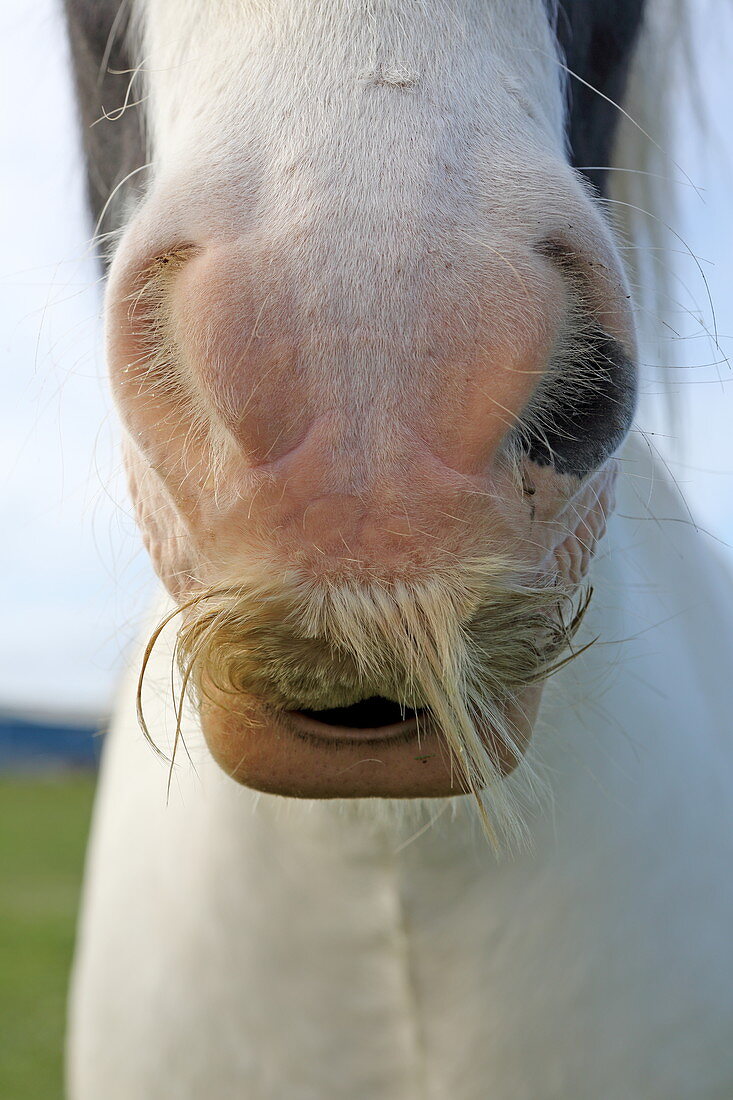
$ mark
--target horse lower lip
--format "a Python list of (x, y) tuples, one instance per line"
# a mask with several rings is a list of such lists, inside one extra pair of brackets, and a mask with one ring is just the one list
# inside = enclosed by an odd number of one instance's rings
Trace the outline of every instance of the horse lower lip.
[(416, 718), (412, 717), (401, 722), (375, 727), (360, 727), (340, 726), (324, 723), (299, 711), (286, 711), (285, 715), (296, 732), (313, 737), (334, 742), (378, 741), (403, 740), (411, 735), (417, 735), (418, 723)]

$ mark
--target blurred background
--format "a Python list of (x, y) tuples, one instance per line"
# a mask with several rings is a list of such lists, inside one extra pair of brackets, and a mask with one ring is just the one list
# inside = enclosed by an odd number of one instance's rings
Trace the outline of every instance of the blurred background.
[[(0, 15), (0, 117), (2, 157), (0, 219), (0, 569), (7, 582), (0, 601), (0, 1098), (13, 1100), (60, 1097), (64, 999), (96, 761), (120, 669), (148, 602), (153, 582), (126, 501), (117, 445), (117, 430), (104, 380), (99, 269), (93, 252), (59, 0), (5, 0)], [(733, 20), (728, 7), (703, 1), (694, 5), (697, 108), (680, 89), (673, 105), (675, 135), (659, 137), (675, 149), (678, 206), (668, 259), (670, 296), (655, 340), (646, 352), (640, 427), (668, 466), (704, 538), (733, 560), (733, 402), (729, 356), (733, 356), (733, 205), (729, 199), (733, 168), (733, 87), (730, 77)], [(661, 389), (672, 395), (675, 414), (670, 420)]]

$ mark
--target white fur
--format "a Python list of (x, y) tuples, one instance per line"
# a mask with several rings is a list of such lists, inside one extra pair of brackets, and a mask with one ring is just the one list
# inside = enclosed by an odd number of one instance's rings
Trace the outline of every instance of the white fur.
[[(583, 636), (602, 640), (552, 679), (533, 741), (533, 764), (545, 770), (556, 799), (533, 816), (534, 853), (498, 864), (484, 840), (467, 799), (423, 804), (413, 813), (374, 803), (306, 803), (253, 794), (221, 774), (205, 751), (194, 718), (188, 717), (184, 736), (197, 770), (185, 760), (176, 769), (169, 806), (165, 804), (166, 770), (145, 745), (134, 714), (135, 666), (124, 686), (106, 752), (94, 826), (71, 1005), (70, 1100), (344, 1100), (722, 1100), (733, 1095), (733, 988), (729, 932), (733, 926), (733, 744), (731, 740), (733, 617), (730, 578), (694, 530), (642, 444), (632, 441), (623, 453), (619, 511), (595, 568), (596, 595)], [(315, 17), (322, 4), (291, 4), (288, 27), (273, 18), (274, 4), (147, 1), (145, 47), (146, 67), (160, 74), (150, 114), (160, 182), (191, 171), (184, 155), (194, 137), (203, 161), (237, 139), (237, 111), (249, 111), (249, 133), (269, 136), (248, 80), (271, 89), (268, 110), (279, 103), (277, 59), (301, 66), (310, 106), (290, 103), (308, 125), (318, 123), (319, 99), (333, 93), (339, 82), (321, 69)], [(554, 156), (560, 143), (559, 87), (549, 49), (524, 5), (475, 0), (463, 25), (451, 0), (435, 7), (433, 55), (445, 58), (443, 102), (460, 104), (471, 89), (456, 87), (450, 51), (474, 51), (477, 29), (495, 46), (496, 77), (514, 84), (496, 134), (497, 148), (518, 140), (512, 124), (544, 103), (547, 112), (531, 136)], [(386, 19), (392, 5), (370, 6), (372, 53), (346, 34), (338, 79), (387, 82), (389, 94), (406, 96), (424, 69), (426, 44), (410, 35), (410, 20)], [(148, 705), (149, 722), (171, 729), (168, 656), (161, 648), (152, 673), (158, 687)], [(233, 62), (248, 47), (258, 59), (253, 77)], [(206, 113), (207, 96), (223, 91), (216, 128)], [(347, 31), (351, 6), (345, 2), (330, 9)], [(246, 13), (250, 37), (232, 38)], [(254, 137), (237, 163), (258, 154)]]
[[(595, 571), (597, 593), (586, 633), (604, 640), (554, 679), (534, 740), (536, 762), (547, 769), (556, 800), (533, 820), (534, 853), (497, 865), (465, 800), (423, 806), (423, 821), (439, 820), (422, 834), (413, 817), (373, 814), (371, 804), (304, 803), (255, 794), (232, 783), (211, 762), (191, 721), (185, 735), (199, 775), (187, 764), (177, 767), (169, 806), (165, 805), (166, 766), (153, 757), (135, 724), (133, 672), (123, 690), (105, 761), (95, 822), (72, 1007), (71, 1094), (74, 1100), (198, 1100), (202, 1095), (253, 1100), (418, 1100), (723, 1100), (733, 1089), (731, 930), (733, 926), (733, 743), (729, 737), (733, 700), (728, 659), (733, 641), (730, 579), (684, 518), (663, 476), (638, 442), (626, 449), (619, 513)], [(168, 659), (161, 651), (156, 669), (160, 729), (168, 693)]]

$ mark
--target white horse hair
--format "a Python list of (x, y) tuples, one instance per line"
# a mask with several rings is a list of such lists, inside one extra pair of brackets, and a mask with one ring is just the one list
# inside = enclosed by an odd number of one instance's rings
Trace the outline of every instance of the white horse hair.
[[(94, 114), (90, 68), (131, 69), (145, 117), (132, 128), (130, 111), (91, 138), (92, 200), (115, 240), (108, 296), (110, 358), (139, 520), (165, 586), (121, 689), (100, 772), (70, 1003), (69, 1100), (723, 1100), (733, 1097), (733, 737), (733, 597), (726, 567), (688, 522), (683, 502), (639, 432), (602, 435), (626, 398), (622, 379), (580, 448), (553, 425), (560, 386), (579, 405), (634, 357), (626, 283), (594, 193), (564, 161), (568, 128), (574, 166), (604, 188), (603, 163), (584, 164), (567, 102), (582, 74), (564, 71), (553, 38), (554, 17), (581, 35), (611, 4), (535, 0), (221, 0), (136, 0), (98, 25), (87, 0), (67, 0), (83, 113)], [(665, 289), (640, 258), (674, 212), (666, 180), (680, 174), (667, 150), (671, 84), (684, 68), (692, 0), (652, 0), (622, 102), (609, 182), (616, 236), (639, 246), (632, 273), (646, 314), (662, 312)], [(241, 772), (248, 737), (259, 737), (260, 713), (240, 724), (227, 688), (296, 712), (339, 715), (374, 695), (441, 716), (458, 787), (437, 772), (425, 786), (375, 739), (362, 762), (333, 747), (310, 775), (311, 743), (271, 762), (271, 743), (289, 743), (287, 726), (270, 728), (260, 755)], [(411, 385), (449, 407), (469, 367), (449, 349), (439, 369), (425, 367), (444, 332), (453, 349), (474, 327), (491, 359), (495, 398), (473, 423), (482, 390), (470, 391), (456, 438)], [(556, 591), (577, 595), (581, 581), (594, 590), (566, 663), (545, 637), (532, 648), (501, 600), (533, 594), (543, 628), (557, 642)], [(394, 520), (390, 478), (399, 466), (406, 521), (386, 550), (364, 512), (338, 526), (356, 498), (380, 501)], [(442, 471), (460, 467), (463, 486), (487, 458), (481, 425), (501, 458), (495, 491), (465, 501)], [(432, 425), (436, 483), (426, 485), (424, 453), (407, 448), (398, 412), (406, 407), (411, 425)], [(302, 428), (314, 391), (325, 410), (347, 408), (345, 428)], [(329, 539), (336, 528), (350, 555), (318, 574), (312, 545), (336, 561)], [(502, 641), (480, 645), (470, 631), (491, 606)], [(491, 696), (467, 689), (469, 658), (493, 678)], [(258, 380), (244, 401), (231, 361), (252, 364)], [(519, 539), (518, 499), (545, 523)], [(442, 263), (427, 291), (413, 253)], [(193, 698), (172, 668), (182, 647), (184, 680), (203, 665)], [(444, 562), (437, 568), (413, 534), (434, 535)], [(522, 841), (510, 855), (487, 844), (486, 832)], [(165, 759), (152, 752), (137, 719), (142, 661), (143, 722)], [(618, 20), (634, 24), (643, 4), (622, 0)], [(540, 362), (545, 381), (515, 394)], [(592, 376), (573, 363), (597, 354), (601, 365)], [(466, 656), (447, 689), (451, 652)], [(562, 665), (538, 692), (547, 661)], [(370, 238), (386, 242), (377, 263)], [(295, 780), (286, 761), (305, 761)]]

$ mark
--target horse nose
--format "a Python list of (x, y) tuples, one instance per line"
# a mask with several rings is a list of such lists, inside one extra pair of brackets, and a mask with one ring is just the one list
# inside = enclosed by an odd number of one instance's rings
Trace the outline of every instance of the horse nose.
[(612, 250), (601, 236), (594, 249), (559, 234), (519, 248), (508, 243), (476, 264), (461, 264), (449, 249), (399, 265), (385, 263), (378, 292), (365, 279), (317, 271), (306, 250), (245, 238), (166, 247), (124, 250), (110, 283), (108, 307), (111, 370), (118, 402), (130, 432), (184, 513), (211, 509), (210, 524), (225, 541), (219, 513), (223, 498), (239, 500), (236, 527), (273, 531), (294, 550), (299, 542), (331, 554), (409, 556), (414, 546), (424, 548), (440, 515), (441, 536), (461, 530), (464, 548), (483, 527), (478, 520), (503, 466), (512, 455), (582, 477), (604, 461), (626, 432), (633, 400), (628, 303)]
[[(400, 451), (416, 436), (446, 464), (466, 473), (485, 472), (499, 443), (534, 390), (561, 327), (566, 293), (555, 273), (533, 272), (531, 297), (510, 324), (512, 290), (493, 284), (483, 310), (503, 315), (500, 325), (461, 309), (461, 286), (447, 288), (442, 298), (434, 297), (431, 308), (419, 300), (409, 320), (392, 307), (374, 309), (334, 299), (333, 288), (321, 283), (311, 301), (299, 302), (285, 281), (260, 284), (247, 247), (238, 253), (211, 251), (193, 259), (182, 272), (171, 297), (177, 340), (201, 388), (250, 464), (271, 462), (297, 448), (316, 424), (327, 425), (318, 434), (342, 473), (349, 469), (357, 482), (366, 465), (400, 464)], [(410, 301), (426, 288), (411, 287)]]

